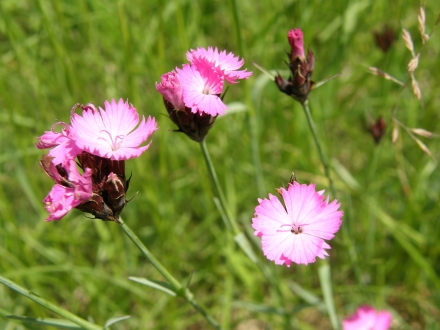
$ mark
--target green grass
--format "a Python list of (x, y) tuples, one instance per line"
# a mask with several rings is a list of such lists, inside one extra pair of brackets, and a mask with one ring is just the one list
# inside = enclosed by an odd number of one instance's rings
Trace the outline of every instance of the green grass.
[[(129, 196), (139, 193), (121, 215), (146, 245), (182, 284), (194, 272), (190, 290), (225, 329), (239, 329), (254, 321), (260, 329), (281, 329), (284, 323), (279, 308), (283, 307), (299, 329), (330, 329), (330, 321), (319, 303), (314, 305), (295, 290), (297, 284), (322, 300), (318, 271), (320, 263), (305, 266), (278, 267), (263, 258), (260, 248), (254, 252), (273, 271), (282, 290), (283, 306), (278, 306), (274, 290), (257, 268), (230, 239), (213, 200), (214, 194), (199, 146), (182, 134), (169, 132), (177, 127), (169, 120), (155, 84), (161, 75), (184, 63), (187, 49), (211, 45), (245, 56), (245, 66), (255, 73), (250, 80), (231, 86), (224, 101), (246, 103), (248, 111), (234, 113), (218, 118), (206, 141), (230, 209), (243, 231), (252, 235), (251, 221), (257, 201), (287, 182), (293, 170), (301, 183), (315, 182), (319, 188), (328, 189), (320, 159), (300, 105), (278, 91), (274, 83), (259, 85), (263, 75), (251, 63), (255, 62), (269, 70), (286, 70), (287, 30), (300, 26), (317, 59), (314, 80), (319, 81), (341, 71), (342, 75), (311, 93), (310, 106), (325, 152), (333, 167), (332, 174), (344, 213), (343, 226), (331, 243), (330, 260), (334, 297), (339, 318), (344, 318), (362, 303), (393, 311), (395, 329), (435, 329), (440, 320), (440, 217), (439, 200), (440, 178), (438, 166), (440, 140), (420, 138), (429, 148), (434, 158), (427, 156), (402, 128), (396, 145), (391, 143), (392, 113), (407, 127), (422, 128), (438, 134), (440, 130), (439, 65), (440, 31), (436, 31), (424, 47), (415, 74), (423, 94), (421, 105), (410, 90), (368, 73), (368, 66), (375, 66), (403, 81), (408, 79), (407, 64), (411, 57), (401, 38), (401, 26), (410, 31), (417, 51), (422, 46), (416, 23), (420, 2), (399, 0), (392, 5), (378, 1), (238, 1), (234, 19), (232, 1), (107, 1), (97, 0), (51, 1), (1, 0), (0, 11), (0, 274), (75, 314), (101, 325), (114, 316), (132, 315), (111, 329), (204, 329), (209, 327), (203, 317), (184, 301), (129, 280), (129, 276), (163, 280), (116, 224), (89, 219), (75, 209), (59, 222), (45, 223), (46, 213), (41, 202), (53, 184), (37, 165), (43, 152), (34, 148), (35, 139), (57, 121), (68, 121), (71, 107), (76, 103), (101, 105), (110, 98), (127, 98), (141, 114), (154, 116), (160, 124), (149, 150), (138, 159), (127, 161), (127, 173), (133, 173)], [(57, 316), (6, 287), (0, 285), (0, 329), (22, 329), (26, 326), (5, 315), (52, 318)], [(372, 31), (386, 23), (396, 30), (399, 38), (387, 54), (375, 46)], [(377, 146), (365, 128), (368, 118), (382, 115), (388, 124), (386, 136)], [(438, 1), (426, 0), (427, 33), (431, 32), (440, 10)], [(255, 159), (261, 158), (261, 172)], [(28, 329), (41, 329), (32, 324)]]

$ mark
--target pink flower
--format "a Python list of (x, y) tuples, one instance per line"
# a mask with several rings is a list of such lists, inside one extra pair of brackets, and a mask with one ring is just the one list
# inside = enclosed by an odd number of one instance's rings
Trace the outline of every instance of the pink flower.
[(239, 60), (239, 56), (235, 57), (233, 53), (231, 52), (227, 54), (226, 51), (219, 52), (217, 48), (208, 47), (208, 49), (201, 48), (197, 48), (197, 50), (192, 50), (188, 51), (186, 55), (187, 59), (191, 64), (195, 64), (201, 59), (206, 59), (216, 67), (218, 67), (223, 71), (224, 77), (228, 82), (232, 83), (236, 83), (235, 79), (245, 79), (249, 78), (252, 74), (252, 72), (246, 72), (247, 69), (243, 70), (236, 70), (243, 66), (244, 62), (244, 59)]
[(49, 165), (50, 157), (47, 155), (46, 162), (42, 166), (46, 172), (56, 183), (43, 201), (46, 209), (49, 213), (49, 217), (45, 220), (48, 221), (59, 220), (67, 214), (71, 209), (76, 207), (81, 204), (90, 200), (92, 195), (92, 170), (86, 167), (84, 174), (81, 176), (76, 166), (76, 162), (72, 159), (65, 168), (61, 165), (55, 166), (52, 161)]
[(373, 307), (369, 306), (360, 306), (356, 312), (347, 318), (343, 322), (343, 330), (385, 330), (389, 329), (392, 320), (392, 316), (390, 312), (384, 310), (382, 311), (376, 311)]
[(282, 188), (278, 190), (283, 197), (285, 208), (278, 198), (270, 194), (268, 199), (259, 200), (259, 204), (255, 209), (255, 214), (253, 219), (252, 226), (255, 230), (254, 234), (261, 237), (263, 251), (265, 256), (279, 265), (285, 264), (289, 267), (292, 262), (306, 265), (315, 261), (317, 256), (323, 260), (328, 253), (324, 250), (331, 248), (324, 240), (332, 239), (342, 223), (341, 219), (343, 212), (338, 210), (340, 204), (335, 200), (329, 204), (329, 199), (323, 199), (323, 191), (316, 192), (314, 184), (307, 185), (295, 182), (286, 189)]
[[(76, 145), (73, 138), (70, 126), (63, 122), (60, 122), (52, 126), (52, 131), (46, 131), (43, 135), (39, 137), (39, 141), (36, 143), (36, 147), (40, 149), (52, 148), (49, 153), (50, 157), (54, 157), (53, 163), (57, 165), (60, 164), (64, 165), (64, 166), (68, 164), (70, 160), (74, 159), (81, 151)], [(56, 126), (62, 126), (61, 133), (55, 132), (55, 131)]]
[(140, 156), (144, 151), (148, 149), (149, 145), (140, 147), (139, 145), (148, 139), (148, 138), (157, 128), (157, 124), (154, 119), (149, 116), (147, 122), (142, 115), (142, 120), (139, 124), (139, 115), (134, 107), (121, 99), (117, 104), (113, 98), (111, 103), (104, 101), (105, 109), (99, 108), (99, 111), (95, 109), (93, 105), (83, 108), (82, 116), (72, 112), (71, 121), (71, 125), (75, 135), (75, 144), (82, 150), (101, 157), (116, 160), (125, 160)]
[(162, 95), (167, 101), (173, 105), (174, 109), (183, 110), (185, 109), (185, 105), (183, 101), (183, 89), (180, 83), (179, 78), (177, 74), (174, 70), (170, 72), (163, 75), (160, 84), (156, 83), (156, 88), (158, 92), (162, 94)]
[(298, 57), (302, 59), (306, 58), (305, 57), (304, 48), (303, 33), (300, 28), (296, 28), (298, 29), (293, 29), (288, 32), (288, 40), (291, 47), (291, 57)]
[(214, 67), (206, 60), (200, 59), (197, 63), (197, 65), (190, 65), (184, 64), (182, 69), (177, 68), (178, 75), (181, 85), (183, 88), (183, 99), (186, 106), (194, 113), (205, 113), (213, 116), (224, 115), (227, 108), (219, 96), (222, 92), (224, 84), (224, 75), (221, 69)]

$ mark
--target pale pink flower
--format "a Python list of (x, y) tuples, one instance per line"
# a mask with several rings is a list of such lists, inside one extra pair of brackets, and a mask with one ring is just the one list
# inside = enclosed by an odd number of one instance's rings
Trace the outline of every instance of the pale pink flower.
[(291, 47), (291, 58), (298, 57), (302, 59), (305, 59), (304, 46), (303, 33), (300, 28), (295, 28), (297, 29), (293, 29), (288, 32), (288, 41)]
[(328, 255), (325, 249), (331, 248), (324, 240), (332, 239), (342, 223), (341, 219), (343, 212), (338, 210), (340, 204), (335, 200), (329, 204), (329, 198), (323, 199), (323, 191), (316, 192), (314, 184), (307, 185), (295, 182), (286, 189), (282, 188), (278, 190), (284, 200), (285, 208), (278, 198), (270, 194), (268, 199), (259, 199), (259, 204), (255, 209), (255, 214), (253, 219), (252, 226), (255, 230), (254, 234), (261, 237), (263, 251), (265, 256), (279, 265), (285, 264), (289, 267), (292, 262), (306, 265), (315, 261), (317, 257), (323, 259)]
[[(76, 145), (74, 141), (74, 137), (72, 135), (71, 127), (63, 122), (59, 122), (52, 126), (52, 131), (46, 131), (43, 135), (39, 137), (39, 141), (35, 144), (38, 149), (54, 148), (49, 151), (49, 156), (53, 157), (53, 163), (57, 165), (59, 164), (66, 165), (68, 164), (70, 160), (74, 159), (81, 151)], [(55, 129), (58, 125), (62, 127), (61, 132), (56, 132)]]
[(75, 134), (75, 144), (82, 150), (101, 157), (116, 160), (125, 160), (139, 156), (148, 149), (149, 144), (141, 147), (139, 145), (148, 139), (151, 134), (158, 128), (154, 118), (148, 117), (147, 122), (142, 115), (142, 120), (139, 124), (139, 116), (136, 110), (128, 101), (124, 103), (121, 98), (117, 104), (113, 98), (111, 103), (104, 101), (105, 110), (99, 107), (99, 112), (91, 104), (87, 107), (83, 108), (82, 117), (74, 112), (71, 117), (71, 127)]
[(194, 113), (205, 113), (213, 116), (224, 115), (227, 108), (219, 96), (222, 92), (224, 84), (224, 73), (218, 68), (214, 67), (206, 60), (199, 60), (197, 66), (184, 64), (182, 69), (177, 68), (178, 75), (181, 85), (183, 88), (183, 99), (186, 106)]
[(356, 312), (347, 318), (342, 322), (343, 326), (343, 330), (388, 330), (391, 324), (392, 320), (392, 316), (390, 312), (384, 310), (380, 311), (376, 311), (373, 307), (369, 306), (362, 306), (358, 308)]
[[(59, 220), (68, 213), (71, 209), (76, 207), (81, 204), (90, 200), (92, 195), (92, 169), (86, 168), (83, 175), (80, 174), (77, 168), (75, 160), (71, 160), (66, 167), (58, 165), (58, 169), (52, 162), (49, 166), (44, 167), (48, 174), (56, 183), (43, 201), (46, 209), (49, 213), (49, 217), (45, 221)], [(62, 175), (60, 174), (59, 167), (61, 166)]]
[(244, 63), (244, 59), (239, 60), (239, 56), (234, 56), (233, 52), (227, 53), (224, 51), (219, 52), (217, 48), (213, 49), (210, 45), (207, 50), (203, 48), (198, 48), (195, 50), (191, 50), (186, 53), (187, 60), (192, 64), (197, 66), (198, 61), (201, 59), (206, 59), (216, 67), (218, 67), (222, 70), (224, 74), (224, 78), (230, 83), (236, 83), (236, 79), (245, 79), (249, 78), (252, 74), (252, 72), (246, 72), (247, 69), (243, 70), (237, 70), (242, 67)]
[(177, 74), (174, 70), (161, 76), (161, 83), (156, 83), (156, 88), (159, 93), (161, 93), (165, 100), (166, 100), (173, 105), (174, 109), (184, 110), (185, 106), (183, 99), (183, 89), (180, 83), (179, 78)]

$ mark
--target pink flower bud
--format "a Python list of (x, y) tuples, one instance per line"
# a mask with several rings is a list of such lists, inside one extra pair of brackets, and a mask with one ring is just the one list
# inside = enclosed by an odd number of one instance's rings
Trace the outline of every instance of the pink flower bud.
[(295, 28), (297, 29), (293, 29), (288, 32), (288, 41), (291, 47), (291, 59), (293, 59), (296, 57), (303, 59), (305, 58), (304, 47), (304, 42), (303, 33), (300, 28)]

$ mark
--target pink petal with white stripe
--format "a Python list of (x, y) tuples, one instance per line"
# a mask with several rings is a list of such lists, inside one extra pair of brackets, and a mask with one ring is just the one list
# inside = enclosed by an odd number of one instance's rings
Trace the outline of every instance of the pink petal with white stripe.
[(139, 124), (139, 116), (136, 110), (128, 101), (124, 103), (121, 98), (117, 104), (113, 98), (111, 103), (105, 101), (105, 110), (99, 107), (99, 111), (90, 106), (83, 109), (82, 116), (73, 113), (71, 117), (71, 124), (76, 136), (75, 142), (79, 148), (90, 153), (104, 158), (108, 158), (114, 160), (125, 160), (140, 156), (144, 151), (148, 149), (149, 145), (141, 146), (157, 128), (157, 124), (154, 118), (148, 117), (148, 121), (143, 115)]

